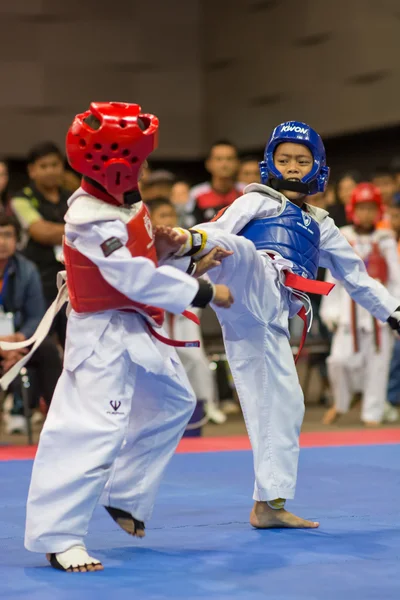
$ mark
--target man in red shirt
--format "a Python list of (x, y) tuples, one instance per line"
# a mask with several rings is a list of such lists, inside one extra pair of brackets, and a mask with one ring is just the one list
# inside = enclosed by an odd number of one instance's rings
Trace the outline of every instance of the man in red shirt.
[(221, 209), (233, 203), (242, 194), (244, 185), (236, 182), (239, 166), (239, 162), (237, 148), (229, 141), (221, 140), (212, 145), (205, 163), (206, 168), (211, 176), (211, 181), (200, 184), (192, 188), (190, 192), (190, 198), (188, 209), (194, 216), (194, 224), (211, 220), (217, 213)]

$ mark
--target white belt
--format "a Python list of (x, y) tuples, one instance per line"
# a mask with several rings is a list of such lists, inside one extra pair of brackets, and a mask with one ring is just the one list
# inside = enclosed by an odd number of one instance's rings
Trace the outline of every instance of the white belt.
[(58, 295), (46, 312), (33, 335), (28, 339), (21, 342), (12, 342), (0, 341), (0, 349), (5, 350), (15, 350), (25, 348), (33, 345), (29, 352), (25, 355), (11, 368), (0, 378), (0, 386), (4, 391), (8, 388), (10, 384), (18, 375), (22, 369), (49, 333), (53, 322), (57, 314), (65, 303), (68, 302), (69, 298), (66, 282), (66, 271), (58, 272), (57, 279)]

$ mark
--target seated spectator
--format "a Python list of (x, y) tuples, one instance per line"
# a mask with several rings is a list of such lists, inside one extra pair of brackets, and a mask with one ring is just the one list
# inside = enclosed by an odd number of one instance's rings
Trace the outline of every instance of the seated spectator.
[(240, 165), (238, 175), (238, 181), (244, 185), (247, 185), (253, 183), (261, 183), (261, 176), (259, 166), (259, 160), (255, 157), (251, 156), (247, 156), (240, 159)]
[[(12, 208), (28, 238), (24, 252), (25, 256), (37, 265), (41, 278), (47, 307), (52, 303), (57, 294), (56, 280), (58, 272), (64, 268), (61, 262), (62, 254), (62, 239), (64, 232), (64, 216), (68, 208), (67, 202), (71, 192), (62, 187), (64, 172), (63, 158), (59, 149), (52, 142), (42, 142), (31, 149), (28, 158), (28, 170), (30, 182), (24, 189), (13, 198), (11, 202)], [(57, 333), (60, 343), (64, 347), (65, 339), (66, 319), (65, 310), (59, 313), (54, 323), (54, 328)]]
[(223, 140), (216, 142), (212, 145), (205, 163), (206, 168), (211, 176), (211, 181), (200, 184), (192, 188), (190, 194), (190, 209), (194, 217), (195, 223), (199, 223), (211, 220), (216, 215), (218, 211), (234, 202), (242, 194), (244, 186), (236, 181), (239, 164), (238, 153), (236, 148), (231, 142)]
[[(226, 421), (226, 416), (218, 407), (216, 400), (216, 385), (203, 347), (201, 327), (182, 315), (174, 315), (167, 313), (165, 327), (172, 339), (200, 340), (202, 345), (198, 348), (176, 348), (199, 403), (204, 402), (205, 413), (212, 422), (220, 424)], [(177, 226), (177, 214), (173, 205), (168, 199), (160, 197), (147, 202), (153, 226), (166, 226), (173, 227)], [(200, 315), (200, 310), (196, 309), (190, 311)]]
[(347, 225), (346, 206), (349, 204), (352, 192), (356, 186), (361, 180), (360, 174), (355, 171), (347, 171), (341, 175), (336, 184), (336, 202), (330, 205), (329, 212), (330, 216), (338, 227)]
[(12, 212), (10, 204), (10, 200), (8, 192), (9, 176), (8, 165), (5, 160), (0, 158), (0, 212), (7, 214), (12, 214)]
[[(19, 229), (18, 222), (11, 216), (0, 214), (0, 339), (4, 341), (22, 341), (31, 337), (45, 313), (45, 305), (39, 273), (35, 265), (16, 251)], [(37, 384), (34, 397), (35, 386), (29, 390), (32, 392), (30, 400), (32, 404), (37, 403), (40, 396), (44, 398), (46, 405), (50, 405), (55, 386), (62, 370), (62, 364), (56, 344), (48, 337), (39, 348), (27, 364), (28, 373), (32, 375)], [(24, 431), (26, 426), (23, 414), (23, 405), (18, 381), (11, 386), (14, 394), (14, 405), (7, 426), (7, 432)], [(22, 356), (27, 350), (0, 350), (0, 367), (3, 373), (11, 368)]]

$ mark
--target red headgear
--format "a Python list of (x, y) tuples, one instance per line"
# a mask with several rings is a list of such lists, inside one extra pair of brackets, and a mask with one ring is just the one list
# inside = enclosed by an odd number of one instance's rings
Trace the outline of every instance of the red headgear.
[(377, 187), (370, 183), (360, 183), (353, 190), (349, 204), (346, 207), (346, 213), (347, 219), (357, 225), (358, 223), (355, 214), (355, 206), (362, 203), (375, 203), (378, 209), (378, 213), (374, 223), (376, 224), (383, 218), (383, 206), (381, 192)]
[[(114, 102), (92, 102), (88, 111), (76, 116), (67, 134), (66, 141), (66, 151), (69, 163), (73, 169), (99, 183), (112, 197), (137, 189), (139, 171), (142, 164), (150, 153), (157, 147), (158, 137), (158, 118), (150, 114), (142, 114), (140, 105)], [(95, 117), (99, 124), (95, 124), (86, 122), (89, 116)]]

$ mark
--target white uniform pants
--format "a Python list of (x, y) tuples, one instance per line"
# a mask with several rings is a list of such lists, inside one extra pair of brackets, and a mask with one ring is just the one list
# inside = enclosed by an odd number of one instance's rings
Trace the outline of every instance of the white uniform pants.
[(28, 501), (25, 545), (28, 550), (40, 552), (60, 552), (83, 542), (93, 512), (98, 502), (127, 511), (140, 520), (147, 521), (151, 514), (160, 480), (194, 410), (195, 399), (182, 366), (174, 351), (161, 343), (154, 347), (154, 352), (164, 366), (158, 373), (151, 372), (132, 361), (125, 341), (127, 338), (135, 352), (145, 354), (153, 343), (148, 337), (141, 323), (134, 323), (139, 333), (128, 332), (124, 324), (127, 319), (140, 320), (140, 317), (113, 313), (112, 317), (90, 354), (81, 361), (76, 361), (70, 347), (66, 355), (64, 370), (58, 383), (47, 419), (42, 432), (33, 471)]
[(295, 492), (299, 450), (299, 435), (304, 413), (304, 398), (299, 382), (289, 341), (288, 322), (290, 303), (290, 293), (280, 282), (280, 268), (287, 268), (292, 263), (275, 261), (257, 252), (251, 242), (241, 237), (212, 232), (212, 242), (234, 251), (234, 255), (224, 260), (221, 265), (207, 273), (214, 283), (223, 283), (231, 287), (235, 301), (230, 310), (214, 307), (222, 327), (227, 356), (242, 408), (253, 451), (255, 476), (254, 500), (266, 501), (278, 498), (293, 499)]
[(358, 391), (363, 393), (361, 416), (362, 421), (370, 422), (374, 421), (378, 422), (382, 420), (387, 391), (390, 364), (394, 341), (393, 333), (388, 326), (382, 326), (380, 330), (381, 348), (377, 351), (373, 332), (359, 332), (358, 337), (359, 352), (354, 352), (353, 336), (349, 328), (339, 327), (334, 336), (330, 355), (327, 360), (328, 374), (336, 408), (339, 413), (345, 413), (349, 410), (353, 393)]

